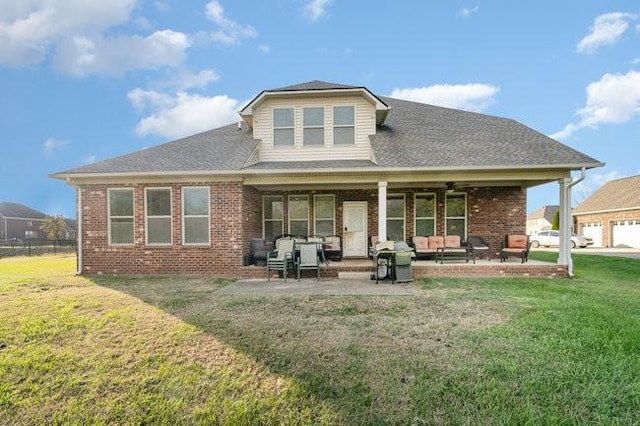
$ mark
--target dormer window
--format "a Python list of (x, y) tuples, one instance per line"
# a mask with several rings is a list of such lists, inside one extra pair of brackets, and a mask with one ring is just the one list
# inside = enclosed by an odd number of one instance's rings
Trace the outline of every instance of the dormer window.
[(334, 145), (345, 145), (354, 144), (355, 139), (354, 134), (354, 106), (337, 106), (333, 108), (333, 113), (334, 129), (333, 127), (334, 141)]
[(294, 146), (294, 108), (277, 108), (273, 110), (274, 146)]
[(322, 107), (303, 108), (303, 146), (317, 145), (324, 146), (324, 108)]

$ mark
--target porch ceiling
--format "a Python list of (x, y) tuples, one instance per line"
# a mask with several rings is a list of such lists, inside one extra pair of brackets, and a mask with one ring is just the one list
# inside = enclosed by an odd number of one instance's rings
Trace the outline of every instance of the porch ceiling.
[(290, 190), (294, 188), (300, 190), (363, 189), (377, 189), (378, 182), (385, 181), (390, 189), (397, 188), (423, 188), (427, 189), (444, 188), (447, 182), (454, 182), (456, 188), (512, 186), (527, 188), (555, 181), (568, 176), (567, 171), (563, 170), (546, 171), (488, 172), (454, 172), (448, 171), (424, 173), (410, 173), (404, 172), (394, 173), (377, 171), (377, 173), (328, 172), (311, 174), (300, 172), (295, 172), (284, 174), (252, 175), (243, 177), (243, 184), (255, 187), (262, 190)]

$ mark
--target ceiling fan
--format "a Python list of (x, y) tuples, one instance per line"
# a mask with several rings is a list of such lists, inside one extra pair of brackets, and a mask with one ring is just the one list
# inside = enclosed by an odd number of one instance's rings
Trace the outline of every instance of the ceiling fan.
[(453, 193), (455, 190), (455, 182), (446, 182), (445, 185), (445, 192), (448, 194)]

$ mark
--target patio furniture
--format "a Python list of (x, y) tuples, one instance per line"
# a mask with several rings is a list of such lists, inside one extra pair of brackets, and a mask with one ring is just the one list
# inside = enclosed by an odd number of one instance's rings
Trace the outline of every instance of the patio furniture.
[(475, 264), (476, 256), (486, 255), (488, 261), (490, 261), (491, 255), (489, 244), (485, 240), (484, 238), (477, 236), (469, 236), (466, 241), (467, 247), (471, 249), (470, 252), (472, 258)]
[(502, 245), (500, 253), (500, 261), (502, 262), (506, 261), (510, 257), (517, 257), (521, 259), (521, 263), (525, 263), (528, 259), (528, 255), (530, 246), (529, 237), (526, 235), (507, 235)]
[(342, 258), (341, 237), (333, 235), (335, 236), (329, 236), (325, 237), (325, 242), (324, 247), (325, 251), (325, 255), (327, 259), (340, 261)]
[(257, 266), (266, 266), (266, 260), (269, 252), (273, 251), (275, 246), (271, 240), (267, 240), (261, 238), (257, 239), (252, 239), (250, 243), (250, 262)]
[(325, 241), (324, 237), (320, 236), (317, 236), (313, 235), (315, 236), (310, 236), (306, 239), (308, 243), (316, 243), (318, 254), (322, 263), (327, 263), (327, 261), (325, 253)]
[(439, 260), (442, 265), (445, 257), (449, 259), (464, 259), (467, 263), (469, 260), (469, 249), (461, 244), (461, 240), (460, 236), (456, 235), (448, 235), (444, 237), (444, 246), (437, 249), (436, 262)]
[(412, 242), (414, 249), (415, 256), (419, 259), (429, 258), (435, 256), (439, 247), (444, 247), (444, 238), (441, 236), (433, 236), (429, 237), (423, 236), (412, 236)]
[(289, 238), (282, 238), (276, 241), (276, 250), (268, 254), (267, 259), (267, 278), (270, 282), (271, 272), (273, 270), (283, 271), (284, 282), (287, 278), (287, 270), (290, 268), (294, 269), (294, 260), (293, 256), (294, 252), (294, 240)]
[(296, 262), (297, 280), (300, 281), (300, 273), (302, 269), (315, 269), (316, 271), (317, 280), (319, 281), (320, 273), (320, 258), (318, 254), (317, 244), (308, 242), (306, 243), (299, 243), (300, 255)]

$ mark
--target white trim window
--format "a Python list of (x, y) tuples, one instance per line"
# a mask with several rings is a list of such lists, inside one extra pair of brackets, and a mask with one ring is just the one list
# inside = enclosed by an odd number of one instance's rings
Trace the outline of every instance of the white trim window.
[(315, 235), (321, 236), (325, 237), (335, 235), (335, 195), (314, 195), (314, 231)]
[(290, 195), (288, 201), (289, 234), (297, 236), (305, 236), (309, 235), (309, 199), (308, 195)]
[(445, 235), (459, 235), (462, 241), (466, 241), (467, 223), (467, 218), (466, 193), (453, 193), (445, 195)]
[(132, 188), (114, 188), (108, 190), (107, 204), (108, 216), (108, 239), (109, 245), (134, 245), (134, 194)]
[(275, 237), (283, 234), (283, 224), (284, 212), (283, 197), (278, 195), (265, 195), (263, 198), (263, 206), (262, 210), (263, 218), (263, 238), (269, 240), (273, 240)]
[(414, 234), (420, 236), (434, 236), (436, 233), (436, 193), (421, 193), (419, 194), (415, 194), (414, 199)]
[(389, 194), (387, 197), (387, 240), (394, 241), (405, 241), (405, 194)]
[(355, 106), (335, 106), (333, 109), (333, 131), (334, 145), (351, 145), (355, 144)]
[(210, 187), (182, 187), (182, 241), (183, 245), (210, 245)]
[(273, 113), (273, 130), (274, 146), (277, 147), (281, 146), (286, 147), (294, 147), (294, 108), (274, 108)]
[(303, 146), (324, 146), (324, 107), (307, 107), (303, 109)]
[(145, 229), (146, 245), (172, 245), (172, 199), (171, 188), (145, 188), (145, 221), (146, 225)]

